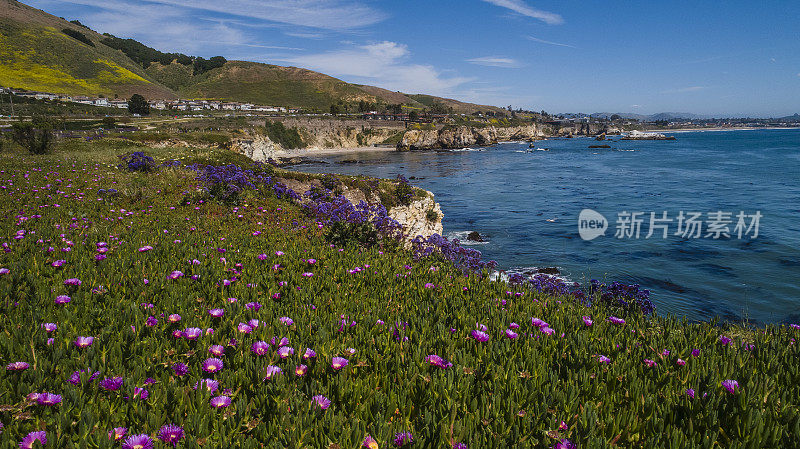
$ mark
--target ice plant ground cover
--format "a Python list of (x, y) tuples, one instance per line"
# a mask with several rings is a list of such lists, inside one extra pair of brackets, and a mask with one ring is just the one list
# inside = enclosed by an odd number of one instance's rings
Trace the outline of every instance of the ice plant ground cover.
[(335, 247), (324, 239), (326, 227), (285, 196), (279, 200), (273, 190), (247, 190), (235, 206), (213, 201), (185, 201), (200, 186), (196, 171), (168, 168), (149, 173), (121, 171), (115, 161), (65, 155), (34, 157), (11, 153), (0, 156), (1, 227), (0, 239), (0, 448), (22, 444), (58, 448), (180, 447), (289, 448), (428, 447), (432, 448), (579, 447), (727, 448), (796, 447), (800, 430), (800, 326), (776, 325), (755, 329), (709, 323), (691, 324), (674, 318), (621, 312), (598, 300), (591, 308), (560, 288), (528, 288), (469, 275), (435, 255), (421, 260), (395, 246)]

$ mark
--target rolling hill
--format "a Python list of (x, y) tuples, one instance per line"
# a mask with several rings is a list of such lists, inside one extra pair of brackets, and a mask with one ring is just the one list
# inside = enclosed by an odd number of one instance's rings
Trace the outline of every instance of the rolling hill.
[(167, 63), (172, 57), (131, 40), (138, 51), (168, 56), (165, 61), (142, 63), (141, 55), (110, 47), (113, 36), (100, 34), (80, 24), (67, 21), (14, 0), (0, 0), (0, 86), (63, 94), (128, 98), (136, 92), (150, 99), (212, 99), (325, 110), (335, 103), (356, 103), (362, 100), (370, 103), (403, 104), (413, 108), (424, 108), (437, 102), (453, 108), (454, 112), (499, 111), (497, 107), (479, 105), (426, 95), (409, 95), (372, 86), (351, 84), (324, 74), (300, 68), (241, 61), (229, 61), (220, 67), (198, 73), (186, 55), (180, 55), (186, 64), (178, 63), (179, 58)]

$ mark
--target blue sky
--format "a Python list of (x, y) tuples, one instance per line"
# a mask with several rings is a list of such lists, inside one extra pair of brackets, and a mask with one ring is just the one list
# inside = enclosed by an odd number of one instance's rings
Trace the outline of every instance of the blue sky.
[(207, 57), (214, 56), (310, 68), (352, 82), (369, 84), (410, 93), (428, 93), (481, 103), (560, 112), (688, 112), (713, 115), (781, 116), (800, 112), (800, 2), (794, 1), (643, 1), (427, 0), (382, 1), (368, 0), (30, 0), (26, 3), (71, 20), (76, 18), (96, 30), (139, 40), (158, 49)]

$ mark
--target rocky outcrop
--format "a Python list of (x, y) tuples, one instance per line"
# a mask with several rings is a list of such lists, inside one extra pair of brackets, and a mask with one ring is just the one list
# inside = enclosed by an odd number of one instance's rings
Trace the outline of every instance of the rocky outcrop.
[(445, 149), (457, 149), (475, 146), (484, 146), (496, 144), (500, 141), (529, 140), (534, 140), (545, 136), (544, 132), (535, 124), (525, 126), (509, 127), (496, 127), (492, 126), (482, 127), (456, 126), (447, 126), (438, 130), (410, 130), (406, 132), (396, 148), (401, 151), (416, 150)]
[(283, 150), (266, 136), (257, 135), (247, 138), (239, 138), (234, 140), (231, 145), (232, 150), (248, 157), (258, 162), (266, 162), (270, 159), (275, 159), (287, 155)]
[(397, 206), (392, 208), (388, 211), (390, 216), (399, 222), (403, 227), (403, 231), (406, 236), (405, 240), (407, 246), (410, 246), (410, 242), (418, 236), (427, 238), (434, 234), (442, 235), (443, 231), (442, 219), (443, 215), (439, 204), (435, 202), (433, 194), (429, 192), (427, 197), (413, 201), (407, 206)]

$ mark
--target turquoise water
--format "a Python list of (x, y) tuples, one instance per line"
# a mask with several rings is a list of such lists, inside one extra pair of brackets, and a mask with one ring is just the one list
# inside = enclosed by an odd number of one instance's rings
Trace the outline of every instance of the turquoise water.
[[(676, 133), (677, 141), (612, 141), (610, 149), (588, 149), (599, 142), (586, 138), (539, 141), (536, 146), (550, 151), (525, 152), (527, 144), (507, 143), (472, 151), (350, 154), (326, 158), (329, 163), (295, 167), (298, 171), (358, 174), (389, 178), (403, 173), (414, 184), (434, 192), (444, 212), (445, 236), (463, 238), (470, 231), (477, 231), (489, 241), (473, 246), (504, 269), (523, 271), (532, 267), (558, 267), (565, 278), (581, 282), (592, 278), (638, 284), (650, 289), (659, 313), (672, 313), (692, 320), (718, 318), (735, 321), (748, 320), (758, 323), (800, 321), (800, 130), (743, 131)], [(674, 235), (679, 211), (702, 212), (704, 237), (709, 213), (720, 211), (733, 213), (730, 231), (734, 230), (740, 210), (750, 215), (760, 211), (759, 236), (715, 240), (710, 238), (689, 239)], [(586, 242), (578, 234), (578, 213), (587, 208), (602, 213), (610, 223), (606, 235)], [(614, 237), (619, 212), (644, 212), (640, 239)], [(659, 217), (665, 210), (672, 219), (669, 238), (663, 239), (661, 231), (646, 240), (652, 211)], [(354, 158), (363, 163), (341, 164)]]

